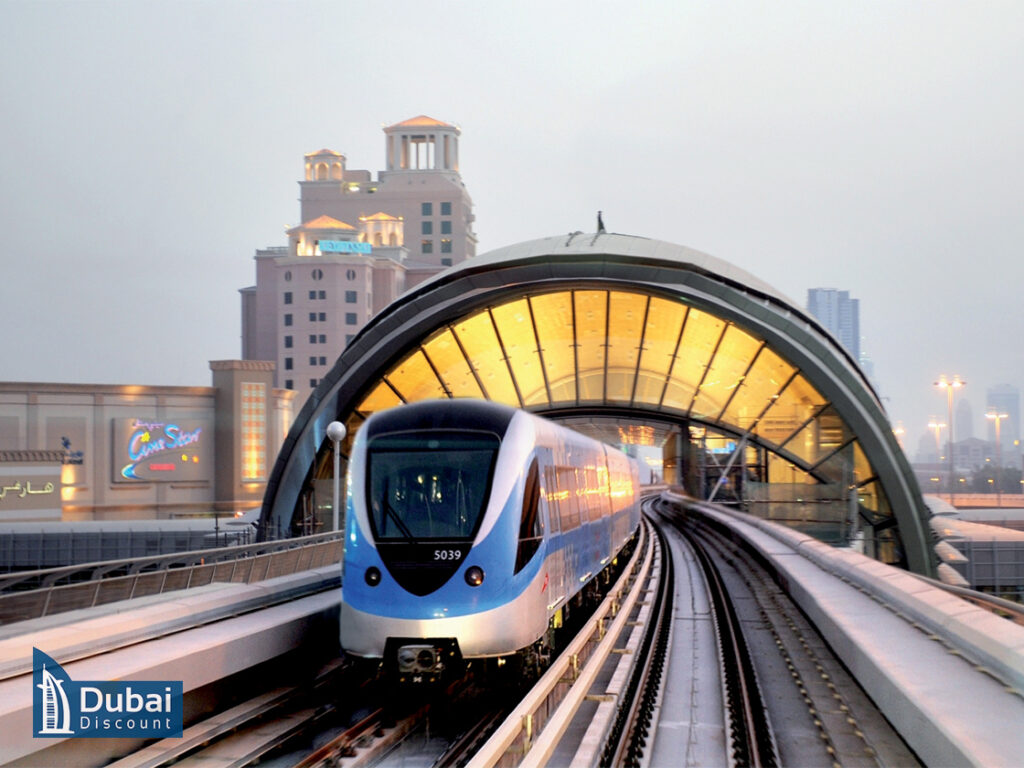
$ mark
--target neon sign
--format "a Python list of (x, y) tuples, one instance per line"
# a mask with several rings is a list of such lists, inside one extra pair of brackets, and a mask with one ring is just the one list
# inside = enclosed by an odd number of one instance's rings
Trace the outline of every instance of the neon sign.
[(207, 473), (203, 437), (206, 427), (202, 425), (190, 425), (184, 428), (180, 423), (146, 421), (137, 419), (117, 419), (114, 424), (115, 434), (114, 444), (124, 446), (123, 456), (128, 460), (115, 475), (117, 481), (133, 480), (160, 481), (207, 479)]
[(372, 253), (372, 247), (370, 243), (350, 241), (326, 240), (321, 240), (318, 245), (322, 253), (332, 252), (343, 253), (355, 253), (368, 254)]

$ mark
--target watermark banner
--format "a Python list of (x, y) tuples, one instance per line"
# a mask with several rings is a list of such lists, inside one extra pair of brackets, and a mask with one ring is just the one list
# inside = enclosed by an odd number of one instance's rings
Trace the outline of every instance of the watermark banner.
[(87, 738), (110, 737), (154, 738), (181, 737), (183, 716), (183, 682), (176, 681), (74, 681), (56, 661), (38, 649), (33, 649), (33, 736), (39, 738), (83, 737)]

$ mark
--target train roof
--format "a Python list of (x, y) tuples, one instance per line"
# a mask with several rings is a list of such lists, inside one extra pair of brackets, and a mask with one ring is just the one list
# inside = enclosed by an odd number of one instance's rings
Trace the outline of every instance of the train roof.
[(399, 431), (434, 430), (465, 430), (469, 424), (476, 429), (495, 433), (500, 437), (504, 435), (513, 417), (521, 411), (512, 407), (495, 402), (466, 398), (427, 400), (400, 406), (373, 414), (363, 427), (366, 431), (367, 440), (378, 434)]

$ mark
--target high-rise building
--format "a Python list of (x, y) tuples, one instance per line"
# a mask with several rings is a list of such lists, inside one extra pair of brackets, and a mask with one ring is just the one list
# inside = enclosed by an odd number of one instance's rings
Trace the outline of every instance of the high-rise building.
[(242, 289), (242, 359), (276, 361), (275, 386), (298, 391), (301, 401), (312, 390), (360, 328), (400, 294), (438, 272), (475, 255), (477, 240), (473, 227), (472, 201), (459, 174), (459, 128), (424, 115), (384, 128), (386, 167), (374, 180), (370, 171), (347, 169), (345, 156), (328, 148), (304, 155), (304, 179), (299, 182), (301, 224), (287, 230), (288, 244), (256, 251), (256, 285)]
[(974, 419), (973, 410), (968, 399), (963, 396), (957, 403), (955, 412), (954, 421), (955, 436), (957, 440), (969, 439), (975, 437), (974, 426)]
[(860, 364), (859, 300), (850, 297), (849, 292), (828, 288), (808, 289), (807, 310), (826, 327), (856, 360)]

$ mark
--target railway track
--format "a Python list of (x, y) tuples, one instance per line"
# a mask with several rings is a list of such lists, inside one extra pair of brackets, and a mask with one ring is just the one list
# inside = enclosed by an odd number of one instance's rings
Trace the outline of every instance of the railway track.
[[(694, 516), (669, 514), (663, 518), (682, 534), (698, 559), (710, 563), (733, 610), (736, 629), (745, 639), (751, 675), (761, 692), (750, 700), (750, 711), (726, 719), (736, 765), (911, 766), (920, 764), (811, 625), (765, 569), (740, 546)], [(752, 721), (756, 729), (759, 721), (772, 731), (756, 738), (764, 742), (764, 750), (755, 742), (744, 748), (736, 725)], [(730, 714), (734, 708), (732, 690), (727, 690)], [(766, 749), (770, 739), (775, 749)]]
[[(601, 603), (532, 689), (518, 700), (502, 699), (467, 682), (419, 705), (407, 704), (401, 717), (385, 706), (389, 696), (371, 670), (351, 671), (318, 688), (326, 693), (321, 699), (304, 692), (277, 692), (243, 707), (250, 715), (223, 713), (192, 735), (190, 743), (210, 742), (186, 755), (179, 747), (162, 762), (125, 762), (119, 768), (169, 764), (194, 765), (333, 766), (526, 766), (557, 765), (660, 766), (670, 753), (673, 765), (713, 762), (735, 766), (815, 765), (914, 765), (915, 760), (769, 575), (738, 546), (673, 508), (650, 506), (647, 515), (659, 519), (658, 527), (646, 521), (634, 553)], [(686, 701), (691, 711), (680, 712), (679, 700), (666, 697), (667, 663), (682, 642), (681, 665), (692, 667), (694, 678)], [(658, 749), (662, 718), (698, 724), (683, 752)], [(706, 620), (706, 637), (673, 638)], [(683, 583), (676, 574), (679, 557), (685, 561)]]

